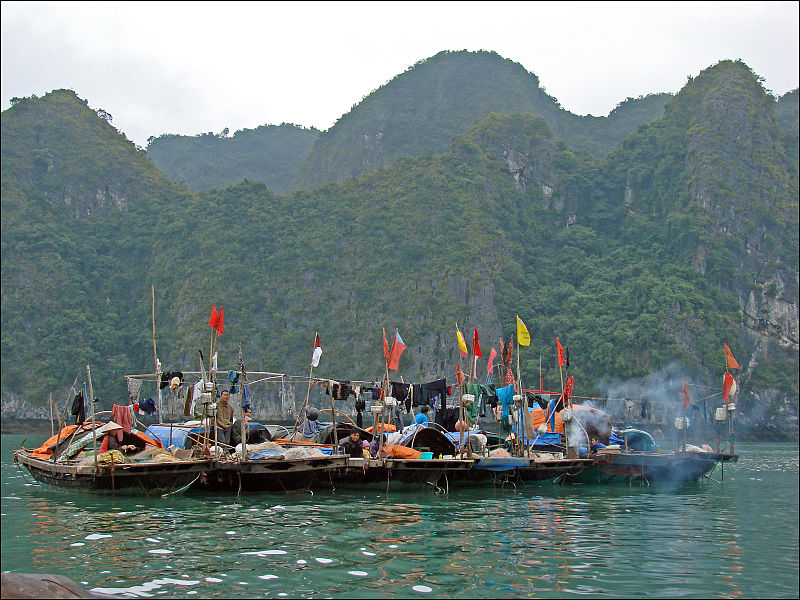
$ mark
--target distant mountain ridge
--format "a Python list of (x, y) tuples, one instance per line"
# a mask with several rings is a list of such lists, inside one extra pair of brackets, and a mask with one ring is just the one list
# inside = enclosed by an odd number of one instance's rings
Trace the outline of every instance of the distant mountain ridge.
[(325, 132), (307, 130), (286, 124), (239, 131), (232, 137), (209, 133), (198, 136), (164, 135), (151, 139), (147, 147), (148, 156), (174, 181), (181, 181), (195, 191), (224, 187), (245, 179), (262, 182), (278, 194), (298, 189), (309, 189), (334, 181), (338, 182), (388, 164), (399, 158), (446, 151), (453, 138), (490, 113), (530, 113), (542, 117), (557, 137), (564, 139), (573, 148), (602, 157), (638, 126), (658, 118), (671, 95), (665, 93), (625, 99), (607, 117), (577, 116), (565, 110), (540, 87), (538, 78), (519, 65), (492, 52), (443, 52), (417, 63), (362, 100)]
[[(662, 116), (640, 126), (601, 158), (577, 149), (531, 111), (487, 113), (450, 138), (444, 151), (399, 157), (340, 183), (279, 195), (252, 179), (223, 189), (195, 193), (163, 176), (146, 156), (72, 92), (61, 91), (19, 102), (2, 114), (2, 396), (5, 413), (41, 404), (49, 391), (63, 389), (85, 364), (91, 364), (100, 396), (120, 394), (122, 373), (153, 369), (149, 284), (155, 284), (158, 355), (165, 367), (182, 369), (197, 363), (197, 349), (208, 347), (206, 324), (211, 303), (224, 304), (226, 319), (219, 359), (230, 365), (240, 343), (249, 369), (300, 374), (306, 371), (315, 330), (324, 341), (323, 377), (369, 380), (381, 373), (380, 329), (398, 327), (408, 345), (401, 364), (406, 381), (452, 375), (458, 359), (452, 323), (478, 328), (488, 348), (514, 333), (514, 314), (524, 317), (537, 347), (520, 355), (524, 379), (537, 375), (541, 351), (545, 382), (560, 381), (550, 348), (556, 336), (570, 347), (577, 394), (601, 395), (603, 378), (640, 379), (675, 362), (697, 384), (719, 388), (722, 343), (728, 343), (741, 363), (740, 425), (796, 439), (798, 383), (798, 178), (792, 124), (797, 122), (796, 93), (774, 101), (744, 62), (722, 61), (698, 74), (666, 105)], [(254, 397), (272, 418), (290, 416), (293, 396), (258, 390)], [(103, 189), (126, 190), (123, 202), (106, 202)]]

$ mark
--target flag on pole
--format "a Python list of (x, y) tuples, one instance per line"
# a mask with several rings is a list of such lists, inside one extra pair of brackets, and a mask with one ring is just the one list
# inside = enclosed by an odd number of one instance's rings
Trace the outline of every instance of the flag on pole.
[(473, 355), (477, 358), (482, 357), (482, 353), (479, 344), (479, 335), (476, 327), (474, 329), (473, 346), (472, 351), (473, 349)]
[(509, 366), (512, 364), (513, 354), (513, 334), (509, 341), (503, 350), (503, 344), (501, 339), (501, 347), (502, 361), (504, 365)]
[(558, 363), (560, 367), (564, 365), (565, 361), (564, 358), (564, 352), (559, 340), (558, 336), (556, 340), (557, 344), (558, 362)]
[(208, 326), (216, 330), (218, 326), (219, 322), (219, 314), (216, 309), (215, 304), (212, 304), (212, 309), (209, 321)]
[(489, 357), (487, 367), (487, 373), (492, 373), (493, 369), (493, 362), (495, 358), (496, 358), (498, 354), (495, 348), (493, 346), (492, 348)]
[(727, 344), (724, 344), (724, 346), (726, 357), (726, 364), (727, 368), (732, 369), (740, 369), (740, 367)]
[(457, 340), (459, 349), (463, 357), (467, 358), (468, 354), (467, 347), (463, 336), (458, 327), (457, 322), (456, 324)]
[(726, 370), (724, 377), (723, 386), (723, 399), (725, 403), (728, 403), (731, 397), (735, 394), (737, 389), (735, 381), (732, 375)]
[(387, 340), (385, 332), (385, 328), (383, 328), (383, 340), (384, 356), (387, 361), (389, 360), (390, 354)]
[(688, 385), (687, 381), (684, 381), (681, 392), (682, 396), (682, 409), (687, 409), (691, 404), (691, 400), (689, 392)]
[(529, 346), (531, 341), (529, 333), (527, 327), (517, 314), (517, 341), (520, 346)]
[(322, 354), (322, 350), (318, 334), (315, 334), (315, 344), (312, 356), (311, 367), (317, 367), (319, 363), (320, 358)]
[(459, 386), (466, 380), (466, 376), (464, 376), (461, 370), (460, 364), (460, 360), (457, 364), (456, 377)]
[(574, 375), (567, 380), (565, 387), (563, 391), (563, 402), (565, 407), (567, 406), (571, 397), (573, 391)]
[(222, 306), (220, 307), (218, 324), (216, 328), (216, 329), (218, 336), (222, 336), (223, 334), (224, 322), (224, 307)]
[(398, 370), (399, 359), (406, 346), (403, 341), (398, 332), (396, 330), (396, 335), (388, 361), (388, 369), (394, 370)]

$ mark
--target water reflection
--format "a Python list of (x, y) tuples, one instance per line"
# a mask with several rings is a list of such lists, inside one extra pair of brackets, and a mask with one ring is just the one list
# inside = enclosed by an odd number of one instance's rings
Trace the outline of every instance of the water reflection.
[[(3, 570), (60, 572), (101, 591), (129, 596), (276, 597), (415, 597), (420, 595), (473, 597), (580, 596), (589, 594), (619, 597), (793, 596), (797, 589), (797, 445), (778, 450), (765, 448), (761, 461), (751, 457), (726, 470), (726, 484), (687, 486), (673, 493), (655, 489), (533, 486), (505, 490), (487, 489), (457, 490), (446, 496), (423, 493), (340, 492), (313, 496), (256, 494), (236, 498), (203, 494), (151, 500), (69, 495), (26, 484), (16, 471), (3, 462)], [(760, 499), (755, 511), (752, 498)]]

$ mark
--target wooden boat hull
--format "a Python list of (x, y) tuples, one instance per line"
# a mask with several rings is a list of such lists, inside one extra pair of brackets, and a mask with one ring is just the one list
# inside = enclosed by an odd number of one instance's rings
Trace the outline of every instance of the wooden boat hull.
[(614, 454), (598, 457), (592, 467), (576, 474), (563, 478), (564, 482), (576, 482), (594, 484), (633, 484), (648, 485), (654, 483), (680, 484), (699, 480), (713, 470), (717, 464), (734, 463), (738, 461), (738, 455), (716, 453), (677, 452), (668, 454), (644, 453), (626, 453)]
[(336, 489), (364, 489), (365, 487), (397, 491), (406, 490), (448, 490), (457, 479), (462, 479), (464, 474), (469, 472), (475, 461), (471, 459), (400, 459), (394, 458), (365, 460), (349, 458), (347, 466), (331, 473), (329, 479), (323, 483)]
[(197, 482), (193, 488), (211, 491), (229, 491), (238, 492), (263, 491), (286, 492), (310, 489), (318, 479), (329, 485), (328, 473), (346, 466), (347, 456), (329, 456), (300, 459), (272, 459), (260, 461), (232, 462), (218, 462), (206, 478)]
[(467, 475), (470, 482), (479, 483), (490, 481), (496, 485), (533, 483), (549, 481), (563, 475), (574, 475), (594, 465), (593, 459), (539, 458), (516, 457), (512, 458), (502, 457), (488, 457), (479, 459)]
[(199, 461), (195, 460), (151, 463), (115, 464), (111, 466), (75, 465), (56, 463), (31, 457), (22, 451), (16, 451), (13, 459), (38, 482), (58, 488), (80, 491), (104, 493), (139, 494), (151, 495), (175, 493), (181, 491), (195, 481), (201, 479), (210, 469), (210, 461)]

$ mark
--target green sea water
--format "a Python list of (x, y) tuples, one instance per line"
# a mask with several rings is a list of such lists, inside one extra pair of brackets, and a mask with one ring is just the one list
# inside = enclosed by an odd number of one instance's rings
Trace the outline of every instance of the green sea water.
[[(281, 494), (225, 494), (191, 493), (168, 499), (96, 496), (49, 489), (25, 478), (11, 460), (11, 449), (20, 445), (23, 436), (2, 434), (2, 570), (62, 574), (97, 592), (120, 597), (211, 598), (434, 598), (605, 597), (609, 598), (798, 597), (798, 444), (738, 444), (739, 464), (724, 467), (724, 484), (709, 481), (672, 490), (635, 487), (554, 486), (548, 483), (515, 488), (464, 488), (442, 495), (426, 492), (347, 491)], [(46, 436), (31, 436), (25, 446), (38, 445)], [(718, 467), (711, 477), (723, 477)]]

